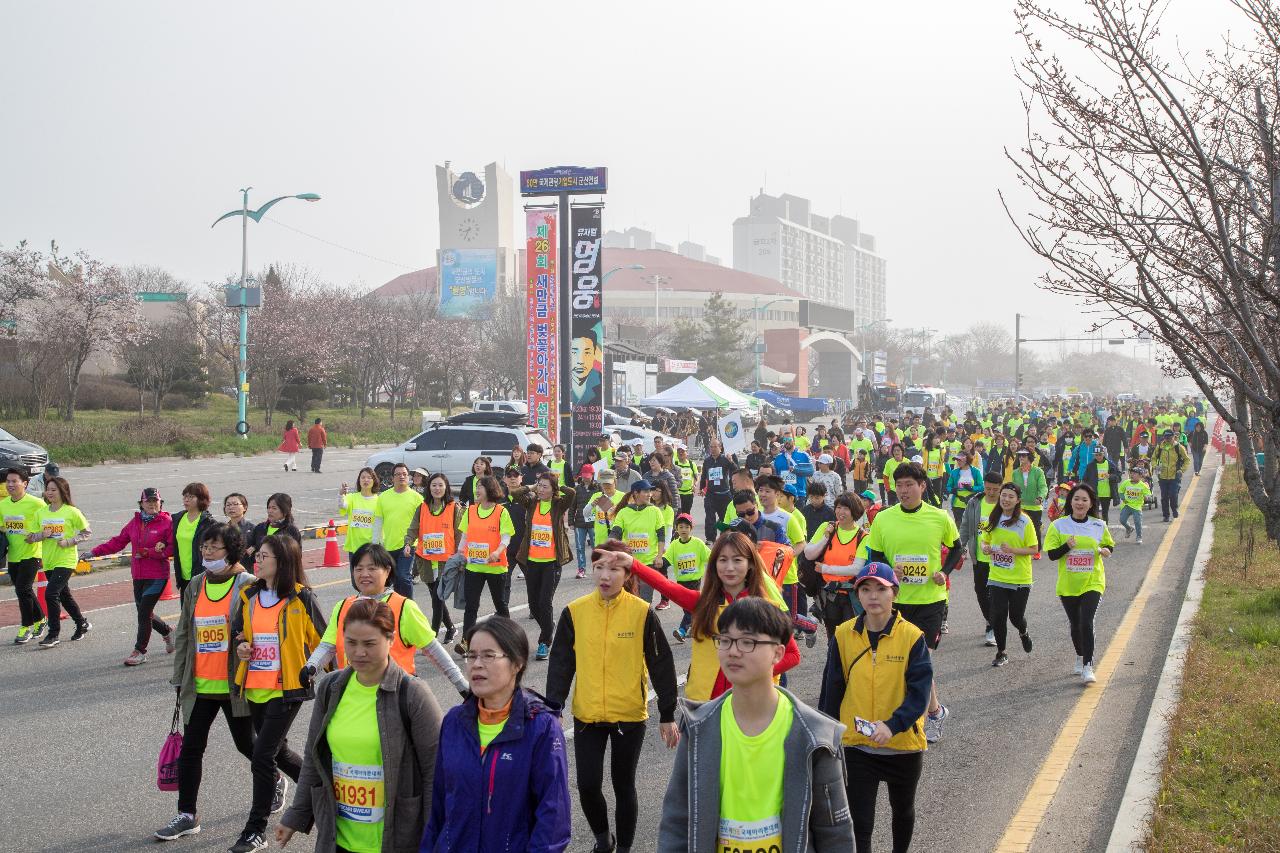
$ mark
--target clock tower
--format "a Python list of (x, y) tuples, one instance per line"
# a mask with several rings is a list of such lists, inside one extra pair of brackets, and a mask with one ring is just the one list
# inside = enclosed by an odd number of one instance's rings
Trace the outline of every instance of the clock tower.
[[(483, 250), (493, 253), (497, 295), (515, 296), (517, 281), (514, 223), (514, 187), (512, 179), (495, 163), (488, 164), (482, 171), (456, 171), (447, 160), (444, 166), (436, 166), (439, 216), (439, 244), (441, 256), (451, 250)], [(478, 257), (475, 252), (467, 251), (465, 256)]]

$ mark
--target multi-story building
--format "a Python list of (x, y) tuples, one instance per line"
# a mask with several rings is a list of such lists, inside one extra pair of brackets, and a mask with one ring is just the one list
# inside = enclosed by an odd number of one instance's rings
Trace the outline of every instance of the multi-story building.
[(841, 215), (827, 217), (812, 213), (809, 200), (788, 194), (770, 196), (762, 192), (751, 199), (749, 213), (733, 223), (735, 269), (770, 277), (811, 299), (853, 310), (861, 323), (882, 320), (886, 317), (886, 260), (876, 252), (875, 237), (862, 231), (858, 221)]

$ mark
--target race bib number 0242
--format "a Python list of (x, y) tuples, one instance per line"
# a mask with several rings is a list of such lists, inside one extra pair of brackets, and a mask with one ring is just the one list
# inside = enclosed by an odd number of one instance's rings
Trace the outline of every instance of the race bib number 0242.
[(894, 564), (900, 574), (902, 582), (913, 584), (924, 584), (929, 574), (929, 563), (928, 556), (923, 554), (905, 555), (895, 555)]

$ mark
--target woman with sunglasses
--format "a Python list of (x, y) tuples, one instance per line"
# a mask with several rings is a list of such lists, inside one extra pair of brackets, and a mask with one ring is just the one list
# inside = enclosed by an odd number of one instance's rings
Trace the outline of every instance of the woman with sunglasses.
[[(700, 590), (687, 589), (627, 554), (613, 551), (601, 552), (601, 561), (620, 567), (631, 561), (632, 571), (638, 579), (650, 585), (692, 616), (690, 635), (693, 642), (685, 694), (690, 701), (714, 699), (731, 686), (720, 668), (713, 639), (717, 632), (716, 621), (724, 608), (735, 600), (747, 596), (766, 598), (785, 611), (785, 604), (767, 576), (766, 569), (750, 538), (742, 532), (726, 531), (714, 543), (708, 561), (713, 570), (705, 575)], [(773, 672), (778, 676), (796, 666), (801, 657), (793, 637), (788, 641), (783, 655)]]

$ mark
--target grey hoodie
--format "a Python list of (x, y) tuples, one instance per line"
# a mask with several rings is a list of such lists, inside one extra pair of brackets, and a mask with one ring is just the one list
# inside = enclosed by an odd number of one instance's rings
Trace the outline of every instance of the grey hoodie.
[[(785, 689), (778, 689), (794, 703), (793, 723), (784, 743), (785, 760), (783, 783), (784, 798), (781, 819), (782, 853), (847, 853), (854, 848), (853, 828), (847, 799), (844, 756), (841, 738), (846, 726), (808, 706)], [(657, 848), (660, 853), (684, 853), (715, 850), (719, 828), (720, 762), (721, 744), (720, 715), (726, 693), (707, 703), (689, 707), (681, 722), (682, 734), (664, 801)]]

